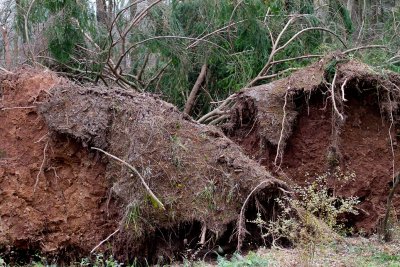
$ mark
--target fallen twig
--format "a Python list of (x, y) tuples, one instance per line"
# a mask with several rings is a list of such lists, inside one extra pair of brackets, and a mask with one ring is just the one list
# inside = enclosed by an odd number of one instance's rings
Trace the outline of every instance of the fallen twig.
[(0, 67), (0, 71), (6, 72), (8, 74), (12, 74), (14, 73), (2, 67)]
[(165, 206), (163, 204), (156, 196), (152, 191), (145, 181), (144, 179), (137, 169), (128, 163), (121, 159), (99, 148), (93, 147), (91, 149), (99, 151), (112, 158), (118, 161), (126, 166), (132, 170), (140, 179), (143, 185), (150, 195), (157, 203), (161, 208), (161, 209), (165, 210)]
[(0, 108), (0, 110), (5, 110), (20, 109), (29, 109), (36, 108), (36, 106), (20, 106), (18, 107), (6, 107)]
[(108, 241), (111, 237), (118, 233), (120, 229), (119, 228), (116, 230), (105, 239), (103, 240), (91, 250), (90, 254), (91, 254), (96, 250), (103, 244)]

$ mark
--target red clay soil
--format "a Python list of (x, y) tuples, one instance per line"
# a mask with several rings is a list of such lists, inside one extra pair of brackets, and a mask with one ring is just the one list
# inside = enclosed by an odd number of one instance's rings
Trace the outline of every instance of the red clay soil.
[[(58, 263), (70, 263), (89, 254), (92, 249), (119, 227), (110, 244), (100, 247), (96, 252), (110, 252), (119, 259), (145, 258), (150, 263), (157, 262), (160, 255), (167, 259), (180, 256), (191, 247), (198, 247), (200, 237), (211, 241), (204, 250), (214, 247), (213, 239), (227, 245), (224, 249), (231, 249), (233, 241), (229, 238), (239, 217), (255, 215), (256, 199), (262, 201), (265, 221), (275, 215), (267, 208), (274, 198), (289, 190), (285, 183), (273, 177), (261, 166), (247, 157), (240, 148), (213, 126), (202, 125), (194, 122), (173, 106), (147, 94), (138, 94), (116, 88), (82, 87), (59, 78), (50, 72), (27, 70), (19, 70), (17, 74), (0, 76), (0, 257), (6, 257), (7, 262), (32, 262), (30, 255), (39, 254)], [(148, 192), (129, 170), (97, 153), (88, 151), (87, 146), (95, 146), (121, 158), (128, 158), (133, 166), (141, 166), (148, 183), (163, 203), (163, 209), (155, 205)], [(254, 237), (244, 234), (239, 237), (248, 244), (246, 240)], [(247, 202), (247, 212), (242, 214), (242, 205)], [(240, 230), (248, 225), (243, 219)], [(112, 191), (114, 198), (108, 201)], [(254, 198), (248, 199), (250, 193)]]
[[(340, 131), (338, 141), (341, 173), (356, 173), (355, 179), (345, 182), (338, 182), (333, 178), (328, 180), (329, 187), (341, 196), (356, 196), (360, 198), (359, 215), (351, 215), (349, 225), (367, 233), (372, 233), (377, 231), (386, 210), (386, 203), (392, 180), (393, 160), (389, 134), (389, 122), (380, 111), (375, 97), (367, 96), (349, 96), (345, 109), (346, 120)], [(320, 93), (311, 97), (309, 104), (302, 107), (292, 134), (288, 140), (281, 167), (284, 175), (283, 179), (293, 181), (298, 184), (303, 185), (308, 181), (332, 169), (329, 164), (328, 153), (332, 143), (332, 106), (324, 100)], [(276, 147), (271, 146), (261, 149), (256, 126), (249, 133), (236, 133), (235, 140), (245, 149), (247, 154), (252, 155), (271, 171), (276, 170), (273, 164), (276, 153)], [(391, 133), (394, 142), (395, 164), (395, 172), (400, 171), (400, 155), (395, 136), (393, 125)], [(396, 192), (394, 199), (394, 205), (396, 212), (400, 211), (400, 192)]]
[[(331, 180), (330, 186), (336, 189), (338, 195), (347, 196), (356, 196), (360, 198), (361, 202), (359, 206), (360, 210), (359, 215), (352, 219), (357, 229), (362, 229), (368, 233), (375, 232), (385, 212), (387, 198), (390, 188), (392, 179), (393, 161), (389, 132), (390, 123), (379, 112), (379, 107), (374, 104), (368, 103), (367, 99), (358, 99), (354, 96), (346, 104), (345, 113), (347, 117), (346, 122), (340, 132), (338, 143), (341, 156), (341, 167), (343, 172), (356, 173), (356, 178), (347, 182), (339, 183), (335, 186)], [(320, 101), (310, 106), (309, 115), (305, 109), (300, 116), (297, 128), (290, 140), (284, 158), (283, 170), (296, 182), (304, 182), (306, 172), (311, 175), (323, 173), (329, 169), (327, 157), (328, 149), (332, 142), (332, 124), (331, 120), (332, 110), (329, 106), (324, 110), (322, 101)], [(399, 171), (400, 153), (396, 145), (394, 149), (395, 157), (395, 171)], [(398, 212), (400, 209), (400, 191), (394, 199), (394, 205)], [(397, 142), (392, 130), (393, 142)]]
[[(105, 177), (106, 165), (97, 159), (80, 144), (66, 137), (51, 138), (47, 126), (36, 110), (36, 105), (45, 99), (53, 87), (67, 82), (48, 72), (27, 70), (21, 70), (19, 74), (0, 77), (0, 242), (0, 252), (9, 252), (17, 248), (22, 251), (39, 252), (49, 255), (56, 254), (67, 262), (77, 255), (86, 254), (116, 228), (120, 218), (111, 210), (118, 210), (112, 200), (108, 208), (108, 190), (112, 185)], [(360, 215), (350, 218), (353, 225), (369, 233), (375, 231), (384, 213), (393, 170), (392, 152), (390, 144), (388, 120), (380, 112), (378, 101), (365, 94), (361, 97), (355, 93), (349, 94), (345, 110), (346, 120), (340, 131), (338, 142), (340, 157), (340, 166), (343, 172), (353, 172), (357, 175), (354, 180), (335, 185), (332, 179), (330, 185), (340, 195), (360, 197)], [(328, 150), (332, 143), (332, 109), (320, 93), (314, 93), (309, 101), (309, 105), (298, 107), (299, 112), (292, 135), (288, 139), (281, 167), (288, 180), (301, 184), (306, 182), (305, 174), (321, 174), (329, 170)], [(257, 135), (258, 130), (256, 124), (250, 122), (248, 128), (236, 133), (232, 138), (243, 147), (247, 154), (272, 170), (276, 147), (261, 147)], [(392, 126), (395, 157), (395, 172), (400, 170), (400, 153)], [(400, 210), (400, 192), (397, 192), (393, 202), (397, 212)]]
[(71, 140), (62, 140), (52, 141), (49, 136), (47, 127), (42, 119), (38, 114), (35, 106), (52, 87), (65, 81), (50, 73), (29, 70), (16, 75), (7, 75), (0, 85), (0, 225), (0, 250), (5, 252), (16, 249), (33, 252), (40, 251), (44, 254), (65, 253), (64, 257), (73, 256), (74, 252), (86, 253), (90, 250), (109, 233), (109, 229), (114, 227), (113, 220), (107, 219), (107, 190), (109, 186), (104, 176), (105, 166), (101, 163), (90, 158), (88, 151)]

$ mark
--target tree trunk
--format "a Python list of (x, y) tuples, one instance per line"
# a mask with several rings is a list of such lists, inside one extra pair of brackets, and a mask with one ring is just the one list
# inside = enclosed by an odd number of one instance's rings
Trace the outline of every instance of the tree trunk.
[(203, 82), (206, 76), (207, 64), (203, 64), (201, 71), (191, 91), (188, 99), (185, 106), (184, 111), (185, 113), (190, 114), (191, 111), (193, 106), (194, 106), (195, 100), (201, 85)]
[(352, 17), (354, 2), (354, 0), (347, 0), (347, 9), (349, 13), (350, 18), (352, 19), (353, 15)]
[(13, 58), (14, 58), (13, 62), (14, 66), (18, 65), (19, 59), (19, 36), (17, 32), (18, 31), (14, 32), (14, 36), (13, 43), (14, 41), (13, 54)]
[(5, 62), (6, 68), (10, 69), (12, 64), (11, 59), (11, 49), (8, 37), (8, 32), (6, 28), (6, 26), (1, 26), (3, 27), (0, 27), (1, 32), (4, 44), (5, 54)]
[(107, 26), (107, 9), (105, 0), (96, 0), (96, 12), (97, 22), (102, 26)]
[(315, 13), (318, 19), (320, 19), (323, 24), (327, 21), (329, 13), (329, 0), (314, 0), (314, 5)]

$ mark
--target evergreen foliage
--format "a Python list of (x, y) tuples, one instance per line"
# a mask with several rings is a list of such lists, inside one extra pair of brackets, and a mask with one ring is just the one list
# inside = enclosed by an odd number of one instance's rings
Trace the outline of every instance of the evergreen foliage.
[[(372, 11), (366, 9), (364, 25), (360, 27), (360, 18), (352, 16), (342, 0), (329, 1), (329, 18), (323, 21), (315, 15), (316, 7), (313, 0), (254, 0), (250, 1), (228, 0), (175, 0), (159, 3), (149, 10), (145, 19), (130, 29), (126, 36), (121, 35), (133, 19), (135, 15), (130, 8), (117, 15), (132, 2), (126, 0), (114, 1), (111, 21), (116, 18), (111, 30), (105, 25), (96, 21), (94, 6), (89, 0), (45, 0), (34, 2), (29, 17), (28, 34), (35, 35), (35, 26), (46, 24), (45, 35), (50, 55), (55, 61), (41, 63), (76, 77), (92, 81), (98, 81), (110, 62), (119, 62), (117, 73), (111, 73), (111, 83), (118, 83), (123, 78), (129, 86), (159, 94), (166, 100), (183, 109), (203, 64), (207, 64), (207, 76), (198, 95), (192, 115), (198, 117), (212, 109), (213, 103), (224, 99), (229, 95), (241, 89), (257, 76), (269, 59), (274, 41), (292, 16), (298, 16), (297, 20), (289, 26), (281, 37), (280, 44), (287, 42), (293, 35), (306, 28), (313, 27), (324, 27), (338, 34), (352, 47), (368, 44), (387, 44), (390, 50), (372, 50), (361, 53), (356, 51), (352, 56), (358, 56), (368, 63), (399, 72), (399, 57), (392, 58), (400, 46), (398, 35), (400, 10), (384, 11), (374, 25)], [(343, 48), (342, 44), (330, 34), (315, 29), (302, 34), (274, 56), (273, 61), (313, 54), (326, 54)], [(300, 68), (307, 65), (315, 59), (300, 59), (273, 65), (269, 70), (270, 75), (286, 70)], [(16, 21), (21, 36), (25, 39), (24, 16), (33, 0), (19, 0)], [(121, 60), (120, 56), (126, 52), (127, 56)], [(265, 79), (258, 84), (270, 81)]]

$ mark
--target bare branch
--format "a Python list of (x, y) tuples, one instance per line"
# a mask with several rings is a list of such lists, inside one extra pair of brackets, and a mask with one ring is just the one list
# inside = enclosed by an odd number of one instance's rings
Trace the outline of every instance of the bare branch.
[(362, 46), (354, 48), (349, 49), (344, 51), (343, 54), (347, 54), (355, 51), (367, 49), (377, 48), (381, 48), (385, 49), (388, 47), (384, 45), (364, 45), (366, 46)]
[(309, 27), (298, 32), (283, 45), (277, 49), (275, 53), (276, 53), (288, 46), (290, 43), (302, 34), (308, 31), (317, 30), (321, 31), (325, 31), (333, 35), (338, 38), (341, 43), (342, 43), (344, 47), (347, 47), (346, 43), (341, 39), (339, 35), (332, 31), (326, 28), (322, 27)]
[(203, 64), (199, 75), (191, 91), (188, 99), (184, 108), (184, 112), (188, 114), (190, 114), (191, 110), (193, 106), (197, 95), (201, 85), (203, 82), (206, 76), (207, 68), (207, 64)]
[(125, 161), (99, 148), (94, 147), (90, 148), (101, 152), (119, 162), (126, 166), (130, 169), (138, 176), (142, 183), (145, 188), (155, 202), (159, 205), (161, 209), (165, 210), (165, 208), (163, 204), (156, 196), (152, 191), (145, 181), (144, 179), (137, 169)]
[(286, 69), (277, 73), (269, 75), (258, 77), (257, 81), (261, 81), (261, 80), (274, 78), (286, 73), (292, 71), (298, 70), (300, 68), (289, 68), (287, 69)]
[(139, 23), (143, 18), (147, 16), (149, 10), (155, 6), (155, 5), (159, 4), (162, 0), (156, 0), (150, 5), (142, 11), (139, 15), (135, 17), (132, 21), (125, 29), (122, 34), (120, 38), (115, 41), (111, 46), (112, 47), (116, 45), (122, 37), (125, 37), (133, 27)]
[(143, 64), (138, 74), (137, 75), (137, 80), (139, 80), (140, 81), (144, 72), (144, 70), (147, 65), (150, 55), (150, 53), (146, 53), (145, 59)]
[(90, 254), (94, 253), (100, 246), (109, 240), (109, 239), (120, 231), (120, 228), (119, 228), (116, 230), (105, 239), (103, 240), (91, 250)]
[(343, 40), (335, 33), (332, 31), (326, 28), (320, 27), (312, 27), (306, 28), (298, 32), (289, 39), (286, 43), (279, 47), (278, 47), (280, 39), (289, 26), (297, 17), (295, 16), (296, 17), (291, 17), (291, 18), (286, 24), (278, 36), (274, 44), (273, 45), (272, 50), (269, 57), (267, 62), (257, 76), (251, 81), (249, 83), (246, 87), (250, 87), (252, 86), (258, 81), (262, 79), (269, 70), (271, 68), (274, 56), (279, 52), (287, 47), (288, 45), (302, 34), (308, 31), (316, 30), (325, 31), (332, 34), (333, 35), (339, 39), (345, 47), (347, 47)]
[(192, 40), (198, 41), (205, 42), (212, 45), (217, 47), (224, 51), (224, 52), (229, 53), (226, 49), (222, 47), (217, 44), (207, 40), (196, 38), (181, 36), (156, 36), (138, 42), (130, 46), (120, 57), (116, 65), (115, 64), (115, 68), (118, 68), (120, 65), (123, 59), (130, 51), (131, 50), (139, 45), (150, 41), (162, 39), (175, 39)]
[(172, 61), (172, 59), (170, 59), (159, 71), (154, 77), (150, 79), (150, 80), (146, 85), (143, 90), (144, 91), (149, 87), (151, 83), (158, 79), (166, 69)]
[(229, 113), (226, 111), (224, 111), (224, 108), (231, 103), (234, 98), (236, 98), (237, 94), (235, 94), (237, 93), (233, 94), (223, 101), (217, 108), (201, 117), (201, 118), (196, 121), (199, 123), (203, 123), (210, 119), (212, 117), (216, 115), (223, 115)]
[(273, 65), (282, 63), (290, 61), (294, 61), (300, 59), (316, 58), (320, 58), (325, 56), (323, 55), (316, 54), (314, 55), (305, 55), (297, 57), (284, 59), (271, 62), (270, 65)]
[(188, 46), (186, 49), (189, 49), (195, 47), (199, 42), (204, 40), (206, 38), (217, 33), (221, 32), (226, 29), (228, 29), (233, 26), (243, 22), (247, 20), (241, 20), (241, 21), (229, 23), (228, 25), (218, 29), (208, 34), (207, 34), (200, 38), (197, 38), (197, 40)]

